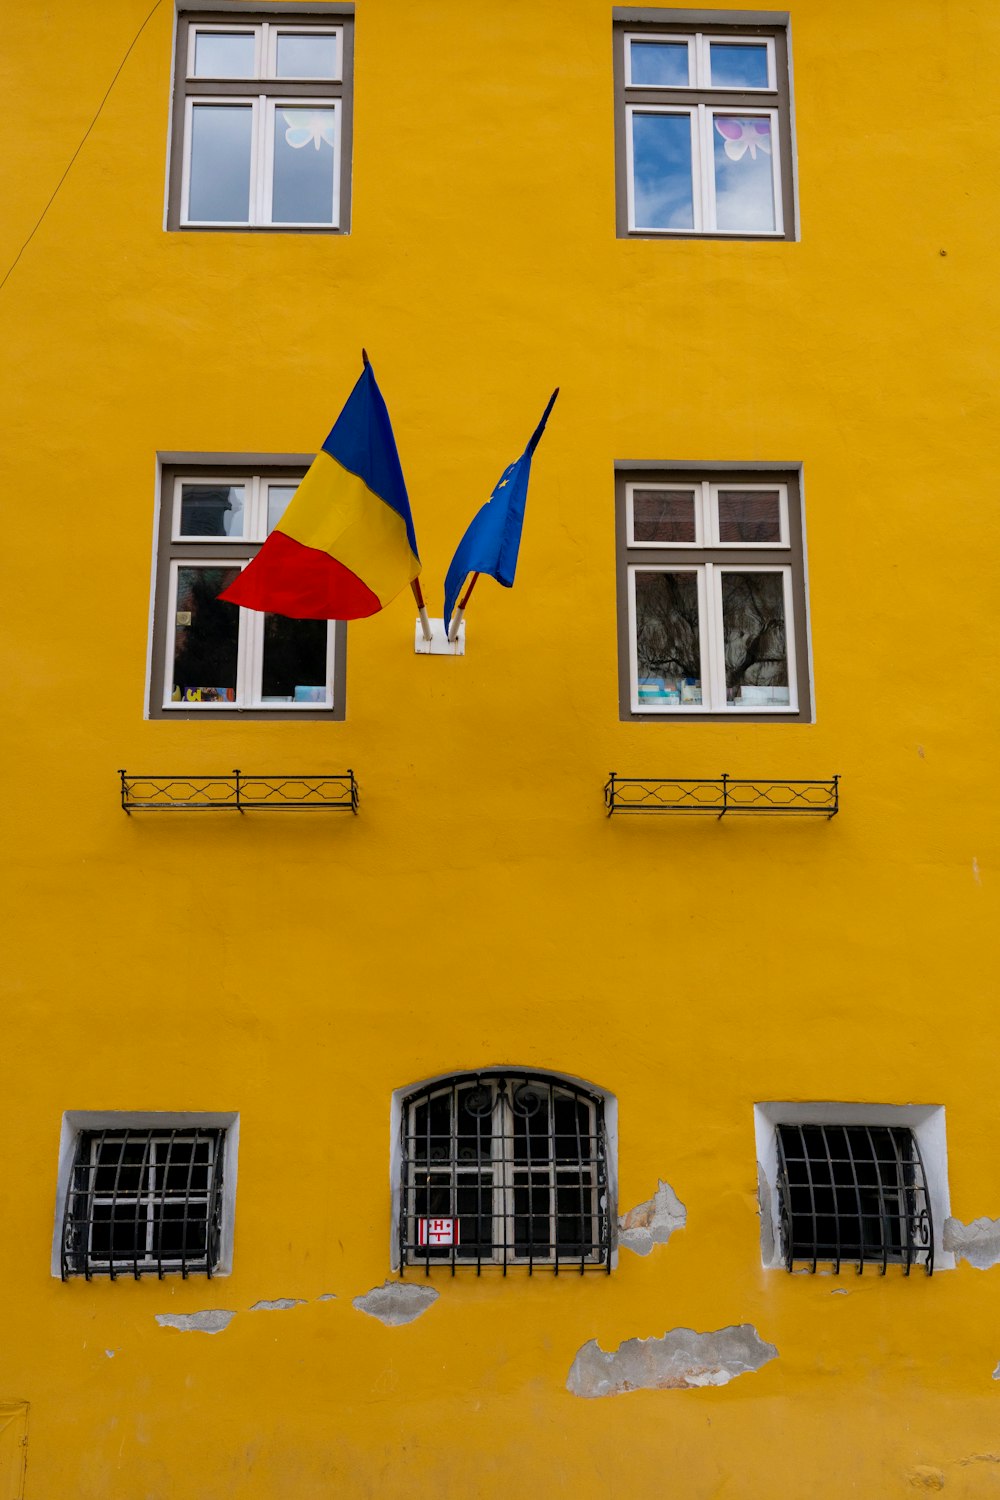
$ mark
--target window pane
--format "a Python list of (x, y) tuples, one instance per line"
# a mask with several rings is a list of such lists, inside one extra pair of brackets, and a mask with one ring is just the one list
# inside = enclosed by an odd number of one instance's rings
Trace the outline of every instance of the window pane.
[(691, 118), (689, 114), (650, 114), (636, 113), (632, 116), (634, 215), (635, 227), (685, 229), (694, 226), (692, 175)]
[(184, 537), (205, 536), (224, 536), (238, 538), (244, 537), (245, 489), (244, 485), (205, 485), (184, 483), (182, 487), (180, 532)]
[(264, 616), (262, 699), (266, 702), (300, 702), (326, 703), (328, 621), (322, 620), (298, 620), (270, 614)]
[(116, 1204), (93, 1202), (92, 1207), (91, 1244), (90, 1251), (92, 1259), (106, 1261), (110, 1259), (144, 1260), (146, 1255), (147, 1205), (143, 1200), (119, 1200)]
[(670, 542), (693, 543), (697, 540), (695, 510), (695, 495), (693, 490), (636, 490), (632, 493), (633, 513), (633, 530), (635, 542)]
[(752, 88), (768, 88), (769, 84), (767, 48), (766, 44), (743, 45), (712, 42), (710, 46), (711, 83), (713, 87)]
[(194, 76), (218, 78), (253, 78), (255, 73), (255, 39), (253, 33), (218, 33), (198, 31), (195, 40), (195, 53)]
[(781, 543), (781, 515), (779, 491), (733, 490), (718, 491), (719, 539), (725, 543), (755, 542), (760, 543)]
[(217, 599), (217, 595), (234, 581), (241, 570), (237, 567), (191, 567), (179, 567), (175, 621), (173, 690), (171, 696), (173, 702), (234, 702), (236, 697), (239, 612), (238, 606)]
[(630, 44), (630, 63), (631, 83), (638, 86), (683, 87), (689, 85), (689, 50), (686, 42), (642, 41), (632, 40)]
[(721, 582), (727, 703), (760, 706), (772, 704), (785, 705), (790, 703), (783, 576), (780, 572), (748, 573), (726, 572), (721, 573)]
[(697, 575), (691, 572), (642, 571), (635, 574), (637, 675), (639, 704), (668, 707), (683, 704), (701, 704), (702, 696)]
[(274, 111), (274, 160), (272, 222), (331, 224), (334, 219), (333, 187), (334, 175), (335, 112), (332, 108), (282, 109)]
[(295, 484), (287, 485), (272, 485), (268, 485), (267, 512), (267, 523), (266, 527), (267, 535), (271, 532), (280, 520), (297, 488)]
[(767, 231), (775, 229), (775, 211), (773, 190), (771, 124), (768, 118), (715, 115), (714, 120), (714, 156), (717, 227), (721, 230)]
[(276, 59), (276, 76), (280, 78), (336, 78), (337, 40), (335, 35), (300, 35), (292, 33), (279, 33), (277, 40)]
[(192, 109), (190, 176), (188, 217), (195, 222), (249, 222), (252, 123), (252, 108), (248, 105), (225, 106), (198, 104)]

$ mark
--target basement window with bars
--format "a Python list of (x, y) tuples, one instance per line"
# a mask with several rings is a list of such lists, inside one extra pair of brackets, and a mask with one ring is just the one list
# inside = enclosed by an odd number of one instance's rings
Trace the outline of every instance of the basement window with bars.
[(63, 1221), (61, 1274), (64, 1280), (71, 1276), (133, 1276), (201, 1273), (210, 1277), (219, 1269), (222, 1228), (225, 1129), (185, 1127), (165, 1129), (114, 1128), (79, 1131), (68, 1187)]
[(432, 1266), (475, 1266), (478, 1274), (486, 1267), (566, 1270), (611, 1269), (611, 1212), (604, 1102), (599, 1095), (553, 1077), (507, 1071), (457, 1075), (404, 1097), (402, 1110), (399, 1245), (399, 1267), (422, 1266), (428, 1275)]
[(776, 1131), (778, 1211), (782, 1258), (787, 1271), (798, 1267), (815, 1272), (819, 1263), (830, 1264), (838, 1274), (842, 1264), (855, 1264), (859, 1275), (867, 1264), (875, 1264), (884, 1275), (890, 1263), (902, 1265), (907, 1276), (914, 1265), (922, 1265), (929, 1275), (934, 1269), (934, 1238), (930, 1191), (914, 1130), (885, 1124), (779, 1124)]

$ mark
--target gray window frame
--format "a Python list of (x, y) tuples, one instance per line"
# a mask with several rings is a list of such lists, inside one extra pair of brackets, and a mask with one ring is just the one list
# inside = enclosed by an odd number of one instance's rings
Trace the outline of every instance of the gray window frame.
[[(225, 0), (208, 5), (189, 4), (178, 10), (174, 52), (174, 70), (168, 168), (166, 228), (170, 232), (193, 233), (309, 234), (346, 235), (351, 231), (351, 190), (353, 143), (354, 6), (334, 3), (301, 3), (293, 7), (269, 2), (249, 6)], [(262, 95), (270, 97), (338, 100), (342, 103), (339, 222), (338, 226), (269, 224), (187, 224), (180, 221), (184, 162), (186, 102), (200, 96), (256, 99)], [(274, 18), (289, 26), (335, 24), (343, 28), (342, 80), (232, 79), (190, 79), (186, 76), (190, 26), (222, 23), (254, 25)]]
[[(618, 238), (661, 240), (705, 239), (740, 242), (746, 240), (784, 242), (798, 239), (793, 138), (793, 117), (787, 18), (778, 13), (615, 8), (613, 12), (613, 57), (616, 184), (616, 234)], [(628, 221), (628, 195), (627, 106), (640, 105), (709, 105), (717, 109), (774, 109), (778, 112), (782, 226), (781, 232), (630, 229)], [(760, 37), (774, 42), (777, 87), (773, 90), (708, 89), (701, 87), (667, 88), (626, 88), (625, 35), (645, 33), (652, 37), (690, 36), (695, 30), (709, 36)]]
[[(616, 464), (615, 508), (619, 691), (619, 714), (621, 721), (668, 723), (754, 723), (789, 724), (813, 722), (811, 652), (808, 625), (808, 590), (800, 464), (661, 464), (632, 461)], [(795, 678), (799, 708), (779, 713), (758, 713), (723, 709), (675, 714), (634, 711), (631, 698), (628, 575), (629, 567), (692, 569), (708, 563), (751, 570), (776, 565), (791, 569), (793, 605), (791, 620), (795, 646)], [(729, 485), (773, 483), (788, 486), (788, 545), (783, 547), (696, 546), (648, 548), (628, 541), (627, 487), (632, 484), (689, 484), (705, 482)]]
[[(169, 602), (171, 562), (202, 561), (218, 556), (220, 549), (218, 537), (207, 537), (204, 541), (174, 540), (172, 534), (174, 486), (178, 478), (202, 478), (216, 474), (221, 478), (248, 479), (260, 475), (273, 482), (299, 482), (313, 459), (306, 455), (242, 455), (231, 459), (217, 453), (203, 458), (187, 454), (182, 461), (161, 459), (158, 514), (156, 523), (151, 635), (147, 692), (147, 716), (157, 720), (253, 719), (261, 721), (344, 720), (346, 712), (346, 622), (335, 622), (333, 648), (333, 706), (313, 708), (212, 707), (209, 711), (163, 706), (163, 690), (170, 637)], [(257, 554), (262, 542), (225, 542), (225, 554), (240, 562)]]

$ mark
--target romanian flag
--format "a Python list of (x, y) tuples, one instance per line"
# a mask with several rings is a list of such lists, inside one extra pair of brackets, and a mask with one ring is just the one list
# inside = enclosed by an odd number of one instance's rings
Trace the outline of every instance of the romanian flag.
[(387, 409), (366, 355), (364, 369), (333, 428), (281, 518), (253, 560), (218, 598), (244, 607), (298, 619), (357, 619), (375, 614), (419, 575), (421, 569), (408, 497)]

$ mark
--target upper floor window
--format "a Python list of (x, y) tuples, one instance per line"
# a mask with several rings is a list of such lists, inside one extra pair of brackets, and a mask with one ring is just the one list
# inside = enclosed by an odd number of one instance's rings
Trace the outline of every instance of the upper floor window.
[(348, 230), (349, 216), (351, 17), (337, 12), (307, 18), (290, 10), (287, 15), (182, 13), (178, 25), (168, 227), (176, 229), (268, 228)]
[(154, 596), (149, 708), (150, 717), (241, 714), (344, 717), (346, 626), (341, 622), (293, 619), (241, 608), (218, 597), (256, 553), (290, 502), (304, 468), (276, 463), (273, 468), (253, 470), (234, 464), (223, 468), (206, 463), (168, 466), (163, 469)]
[(738, 13), (710, 13), (713, 23), (698, 27), (671, 24), (671, 11), (639, 12), (646, 20), (616, 25), (616, 102), (619, 167), (618, 234), (793, 237), (792, 165), (786, 29), (741, 23)]
[(796, 471), (677, 470), (621, 471), (617, 477), (621, 716), (810, 718), (809, 680), (802, 517)]
[(506, 1069), (448, 1077), (402, 1097), (400, 1104), (400, 1157), (398, 1219), (398, 1262), (400, 1267), (444, 1265), (503, 1266), (551, 1266), (555, 1271), (611, 1268), (611, 1190), (604, 1096), (560, 1078)]

